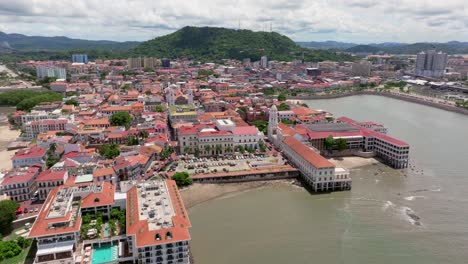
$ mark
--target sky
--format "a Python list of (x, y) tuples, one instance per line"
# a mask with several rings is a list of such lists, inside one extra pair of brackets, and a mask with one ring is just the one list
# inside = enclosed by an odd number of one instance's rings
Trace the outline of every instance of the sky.
[(358, 43), (399, 42), (444, 42), (453, 40), (468, 41), (468, 0), (243, 0), (0, 0), (0, 31), (40, 36), (64, 36), (82, 39), (128, 41), (142, 41), (173, 32), (185, 26), (206, 26), (236, 28), (248, 29), (256, 31), (270, 31), (270, 25), (273, 31), (286, 35), (296, 41), (318, 41), (331, 40)]

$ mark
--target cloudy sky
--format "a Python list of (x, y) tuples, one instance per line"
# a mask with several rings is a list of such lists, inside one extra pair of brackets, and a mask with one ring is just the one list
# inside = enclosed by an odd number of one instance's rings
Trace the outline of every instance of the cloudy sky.
[(274, 31), (284, 34), (297, 41), (313, 41), (332, 40), (362, 43), (379, 42), (407, 42), (436, 41), (443, 42), (453, 40), (468, 41), (468, 0), (244, 0), (23, 0), (0, 0), (0, 31), (31, 35), (54, 36), (66, 36), (75, 38), (116, 40), (120, 41), (133, 40), (142, 41), (172, 32), (186, 25), (199, 26), (212, 26), (234, 28), (241, 28), (255, 30), (269, 30), (271, 24)]

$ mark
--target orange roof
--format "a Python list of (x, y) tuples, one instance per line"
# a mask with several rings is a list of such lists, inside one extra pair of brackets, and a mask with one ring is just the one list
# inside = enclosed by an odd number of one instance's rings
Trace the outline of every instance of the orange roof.
[(283, 123), (280, 122), (278, 125), (278, 128), (280, 128), (283, 135), (287, 135), (292, 136), (296, 134), (297, 134), (296, 130), (288, 126)]
[[(185, 208), (179, 192), (176, 185), (175, 181), (171, 180), (165, 180), (169, 192), (174, 211), (174, 216), (172, 217), (173, 227), (167, 228), (162, 228), (154, 230), (149, 230), (148, 224), (147, 220), (140, 220), (140, 211), (141, 205), (138, 204), (138, 188), (135, 186), (127, 192), (127, 217), (126, 221), (127, 227), (126, 226), (127, 235), (133, 235), (136, 237), (135, 242), (136, 247), (142, 247), (152, 245), (163, 244), (171, 242), (190, 240), (190, 235), (188, 229), (191, 225)], [(166, 239), (165, 232), (171, 232), (172, 236), (171, 240)], [(156, 241), (155, 237), (159, 232), (161, 239)]]
[(85, 197), (81, 200), (81, 207), (84, 208), (94, 207), (108, 205), (113, 205), (114, 203), (114, 197), (115, 189), (114, 185), (109, 182), (102, 182), (102, 191), (99, 193), (91, 193)]
[(93, 171), (93, 177), (99, 177), (104, 176), (111, 175), (115, 174), (115, 172), (113, 168), (111, 167), (107, 168), (99, 168)]
[(335, 165), (323, 157), (319, 154), (315, 152), (307, 146), (295, 138), (291, 136), (288, 136), (282, 141), (295, 152), (307, 161), (317, 168), (333, 168), (336, 166)]
[(66, 233), (77, 232), (80, 230), (81, 222), (81, 218), (78, 218), (72, 226), (50, 229), (48, 228), (49, 224), (64, 221), (62, 222), (69, 221), (71, 216), (71, 211), (67, 212), (67, 214), (63, 217), (47, 219), (47, 216), (53, 205), (53, 202), (57, 193), (62, 186), (55, 188), (50, 192), (35, 221), (33, 225), (29, 234), (29, 238), (39, 237)]

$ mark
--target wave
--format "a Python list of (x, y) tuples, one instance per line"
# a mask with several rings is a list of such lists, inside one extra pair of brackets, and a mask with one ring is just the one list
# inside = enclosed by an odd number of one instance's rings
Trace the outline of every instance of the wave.
[(404, 199), (408, 201), (412, 201), (416, 199), (417, 198), (425, 198), (425, 196), (407, 196), (409, 197), (404, 197)]
[(401, 206), (399, 212), (400, 210), (400, 216), (405, 220), (409, 222), (413, 225), (420, 226), (422, 225), (420, 221), (420, 217), (410, 208), (405, 206)]

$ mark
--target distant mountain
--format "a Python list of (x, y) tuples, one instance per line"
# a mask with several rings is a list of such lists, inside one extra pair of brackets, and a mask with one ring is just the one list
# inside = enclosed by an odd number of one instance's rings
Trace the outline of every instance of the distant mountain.
[(316, 42), (313, 41), (309, 42), (296, 42), (300, 45), (307, 48), (316, 49), (338, 49), (354, 53), (378, 53), (380, 52), (392, 54), (415, 54), (428, 49), (434, 48), (450, 54), (468, 54), (468, 42), (452, 41), (444, 43), (435, 43), (425, 42), (408, 44), (410, 43), (388, 42), (380, 43), (358, 44), (343, 42), (330, 41)]
[(345, 50), (345, 51), (353, 53), (376, 53), (383, 52), (383, 49), (381, 48), (369, 45), (359, 45), (352, 47)]
[(248, 30), (237, 30), (224, 28), (210, 27), (193, 27), (187, 26), (173, 33), (150, 40), (142, 43), (129, 52), (135, 55), (142, 56), (171, 57), (169, 58), (184, 57), (205, 60), (217, 60), (229, 58), (241, 60), (245, 58), (249, 58), (254, 61), (259, 60), (261, 56), (266, 55), (268, 59), (277, 60), (290, 60), (296, 58), (303, 58), (308, 61), (333, 60), (340, 60), (349, 59), (350, 56), (338, 55), (333, 52), (324, 50), (318, 51), (302, 48), (286, 36), (273, 32), (256, 32)]
[(107, 41), (103, 40), (99, 41), (76, 39), (65, 37), (52, 37), (32, 36), (28, 36), (20, 34), (7, 34), (3, 32), (0, 32), (0, 46), (1, 50), (8, 49), (19, 51), (55, 51), (78, 50), (127, 50), (137, 46), (140, 42), (123, 42)]
[(306, 48), (317, 49), (345, 49), (353, 47), (358, 45), (359, 44), (343, 42), (331, 41), (325, 41), (321, 42), (315, 41), (311, 41), (309, 42), (295, 42), (299, 45)]

